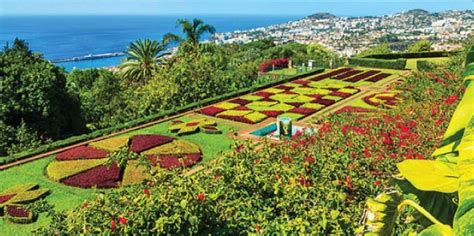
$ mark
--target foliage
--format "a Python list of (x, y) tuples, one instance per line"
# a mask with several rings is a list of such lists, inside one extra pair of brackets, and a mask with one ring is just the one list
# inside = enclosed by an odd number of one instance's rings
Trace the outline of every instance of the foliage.
[(201, 19), (194, 18), (192, 21), (185, 19), (178, 19), (176, 25), (180, 27), (185, 36), (184, 38), (174, 34), (169, 33), (164, 36), (163, 40), (165, 43), (172, 42), (181, 42), (182, 44), (180, 45), (183, 51), (192, 52), (197, 52), (199, 45), (201, 37), (206, 33), (215, 34), (215, 28), (209, 24), (205, 24)]
[(357, 56), (358, 57), (365, 57), (369, 55), (376, 54), (387, 54), (392, 52), (392, 50), (390, 48), (388, 43), (383, 43), (371, 48), (367, 49), (364, 51), (360, 52)]
[[(59, 213), (54, 217), (62, 220), (53, 222), (48, 228), (39, 229), (39, 233), (96, 234), (120, 233), (125, 234), (138, 234), (146, 232), (157, 234), (205, 234), (209, 232), (217, 234), (292, 234), (354, 234), (363, 232), (355, 217), (363, 215), (366, 197), (373, 197), (392, 187), (390, 182), (396, 170), (396, 163), (404, 159), (431, 159), (430, 155), (447, 125), (444, 118), (452, 114), (455, 105), (443, 103), (445, 94), (458, 94), (460, 81), (447, 80), (445, 85), (421, 73), (407, 79), (400, 87), (405, 89), (404, 102), (397, 108), (366, 116), (348, 114), (332, 116), (328, 121), (321, 122), (319, 132), (310, 136), (302, 135), (278, 144), (264, 143), (257, 146), (250, 143), (237, 143), (234, 150), (210, 165), (207, 171), (198, 172), (191, 176), (184, 176), (171, 172), (156, 172), (146, 185), (138, 185), (101, 194), (89, 202), (87, 207), (64, 213)], [(406, 221), (414, 216), (408, 211), (400, 215), (403, 219), (394, 233), (401, 234), (406, 230), (421, 229), (420, 225)]]
[(393, 60), (381, 59), (363, 58), (359, 58), (355, 57), (353, 58), (349, 58), (349, 64), (367, 67), (379, 68), (396, 69), (401, 70), (405, 69), (406, 63), (406, 59), (397, 59)]
[(419, 52), (426, 52), (431, 51), (432, 44), (430, 41), (426, 40), (422, 40), (418, 41), (412, 45), (409, 46), (407, 50), (407, 52), (412, 52), (410, 53)]
[(138, 40), (135, 42), (131, 43), (126, 52), (126, 60), (119, 66), (122, 70), (123, 76), (129, 83), (137, 83), (143, 85), (150, 79), (157, 68), (159, 63), (163, 63), (162, 55), (162, 51), (165, 49), (166, 45), (160, 43), (154, 40), (144, 39), (146, 40)]
[[(10, 146), (16, 142), (20, 142), (12, 149), (24, 148), (26, 144), (30, 144), (37, 145), (37, 140), (57, 139), (84, 132), (85, 128), (81, 113), (77, 99), (69, 94), (66, 89), (65, 72), (44, 59), (40, 54), (34, 54), (28, 49), (28, 45), (24, 41), (16, 39), (11, 47), (6, 47), (0, 53), (0, 74), (2, 78), (2, 85), (0, 89), (0, 98), (2, 102), (0, 106), (0, 115), (1, 129), (11, 133), (9, 137), (1, 136), (1, 146)], [(38, 136), (30, 141), (24, 140), (25, 136), (25, 130), (30, 130), (32, 137), (36, 132)], [(3, 148), (0, 151), (0, 155), (5, 155), (7, 150)], [(18, 129), (23, 131), (14, 131)]]

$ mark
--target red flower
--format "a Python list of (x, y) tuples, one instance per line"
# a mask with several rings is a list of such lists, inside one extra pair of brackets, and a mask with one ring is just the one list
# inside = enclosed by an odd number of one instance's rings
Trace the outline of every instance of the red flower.
[(119, 223), (123, 225), (127, 223), (127, 219), (125, 217), (121, 216), (118, 217)]
[(458, 97), (458, 96), (452, 95), (453, 96), (449, 96), (445, 101), (445, 104), (450, 105), (457, 101)]
[(388, 133), (382, 133), (381, 135), (383, 139), (382, 143), (386, 145), (392, 145), (393, 143), (392, 139), (390, 138), (390, 134)]
[(381, 184), (381, 181), (377, 180), (379, 181), (375, 181), (375, 184), (378, 188)]
[(308, 156), (304, 158), (304, 161), (310, 163), (310, 164), (315, 163), (315, 158), (314, 157), (310, 157)]
[(146, 195), (150, 195), (150, 190), (146, 188), (143, 190), (144, 195), (145, 194)]
[(417, 126), (417, 122), (414, 120), (413, 120), (409, 122), (408, 125), (409, 128), (413, 128)]
[(433, 108), (431, 111), (431, 113), (433, 116), (437, 114), (438, 114), (438, 109), (437, 108)]
[(286, 164), (290, 163), (292, 159), (290, 157), (286, 156), (284, 156), (281, 160), (282, 163)]
[(364, 155), (366, 158), (370, 158), (371, 156), (370, 149), (369, 151), (366, 147), (366, 149), (364, 149)]
[(112, 219), (111, 224), (111, 231), (114, 232), (116, 231), (116, 221)]
[(350, 127), (350, 125), (344, 125), (341, 130), (344, 135), (347, 134), (348, 131)]
[(441, 119), (435, 121), (435, 125), (439, 126), (443, 124), (443, 120)]
[(351, 192), (353, 187), (352, 185), (352, 182), (350, 176), (346, 176), (346, 186)]
[(196, 197), (197, 200), (202, 202), (203, 201), (205, 200), (205, 194), (203, 193), (199, 193)]

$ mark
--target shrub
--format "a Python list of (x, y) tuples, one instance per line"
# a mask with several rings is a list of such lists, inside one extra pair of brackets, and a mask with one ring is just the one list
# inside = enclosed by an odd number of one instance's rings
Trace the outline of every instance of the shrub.
[(288, 67), (289, 61), (287, 58), (277, 58), (279, 59), (275, 59), (269, 60), (264, 62), (259, 65), (259, 72), (263, 72), (262, 73), (270, 71), (274, 68), (273, 67), (274, 65), (275, 69), (279, 69)]
[(360, 58), (349, 58), (349, 64), (352, 65), (356, 65), (365, 67), (380, 68), (392, 69), (403, 70), (405, 69), (407, 60), (405, 59), (395, 59), (391, 60), (385, 59)]
[(436, 67), (436, 65), (435, 64), (430, 62), (426, 60), (417, 60), (417, 69), (420, 71), (433, 71)]

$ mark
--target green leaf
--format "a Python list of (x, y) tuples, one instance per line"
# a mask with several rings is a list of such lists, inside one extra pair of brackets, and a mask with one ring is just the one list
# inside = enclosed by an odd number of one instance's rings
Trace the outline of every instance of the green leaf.
[[(395, 184), (400, 187), (400, 188), (404, 194), (413, 194), (417, 199), (421, 207), (422, 207), (426, 210), (437, 219), (444, 224), (451, 225), (457, 208), (457, 206), (452, 200), (455, 196), (455, 194), (442, 193), (438, 192), (428, 191), (421, 191), (415, 188), (411, 183), (406, 180), (394, 180)], [(430, 226), (433, 223), (417, 212), (416, 216), (419, 216), (419, 222), (426, 227)]]
[(402, 196), (397, 192), (392, 192), (390, 193), (385, 193), (381, 194), (374, 199), (370, 198), (367, 201), (367, 220), (366, 225), (367, 231), (366, 235), (392, 235), (394, 228), (395, 224), (399, 214), (398, 210), (398, 206), (403, 200)]
[(456, 166), (457, 165), (439, 161), (423, 160), (406, 160), (402, 162), (397, 164), (397, 166), (402, 176), (404, 177), (419, 190), (428, 191), (433, 191), (447, 193), (452, 193), (458, 191), (458, 179), (459, 177)]
[(451, 227), (447, 225), (442, 225), (434, 224), (429, 227), (425, 229), (419, 233), (419, 236), (447, 236), (454, 235)]

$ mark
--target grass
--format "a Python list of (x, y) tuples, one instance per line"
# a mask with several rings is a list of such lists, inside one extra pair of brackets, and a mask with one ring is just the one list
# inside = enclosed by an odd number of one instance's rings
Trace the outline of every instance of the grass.
[[(91, 198), (97, 193), (106, 191), (108, 190), (81, 189), (64, 185), (49, 179), (44, 175), (45, 167), (54, 159), (54, 155), (46, 158), (41, 159), (5, 170), (0, 172), (0, 177), (1, 183), (0, 188), (0, 192), (16, 185), (33, 182), (39, 184), (40, 187), (50, 189), (51, 193), (46, 198), (47, 201), (55, 206), (58, 211), (69, 210), (81, 205), (84, 201)], [(178, 138), (187, 140), (200, 146), (203, 153), (203, 162), (209, 161), (219, 156), (223, 151), (228, 150), (233, 142), (232, 138), (226, 135), (230, 132), (236, 131), (245, 126), (234, 122), (222, 120), (196, 114), (192, 114), (188, 116), (178, 118), (179, 120), (186, 121), (203, 118), (217, 121), (218, 127), (224, 134), (206, 134), (201, 132), (194, 134), (181, 136)], [(48, 225), (51, 220), (41, 213), (36, 222), (31, 224), (12, 224), (7, 222), (0, 218), (0, 235), (31, 235), (32, 230), (39, 227)], [(139, 134), (159, 134), (169, 136), (178, 137), (167, 130), (171, 121), (168, 121), (146, 128), (121, 135), (125, 136)]]
[(417, 61), (420, 60), (425, 60), (432, 63), (437, 64), (441, 64), (446, 62), (449, 61), (449, 57), (438, 57), (434, 58), (421, 58), (407, 59), (406, 69), (410, 69), (416, 71), (417, 69)]

